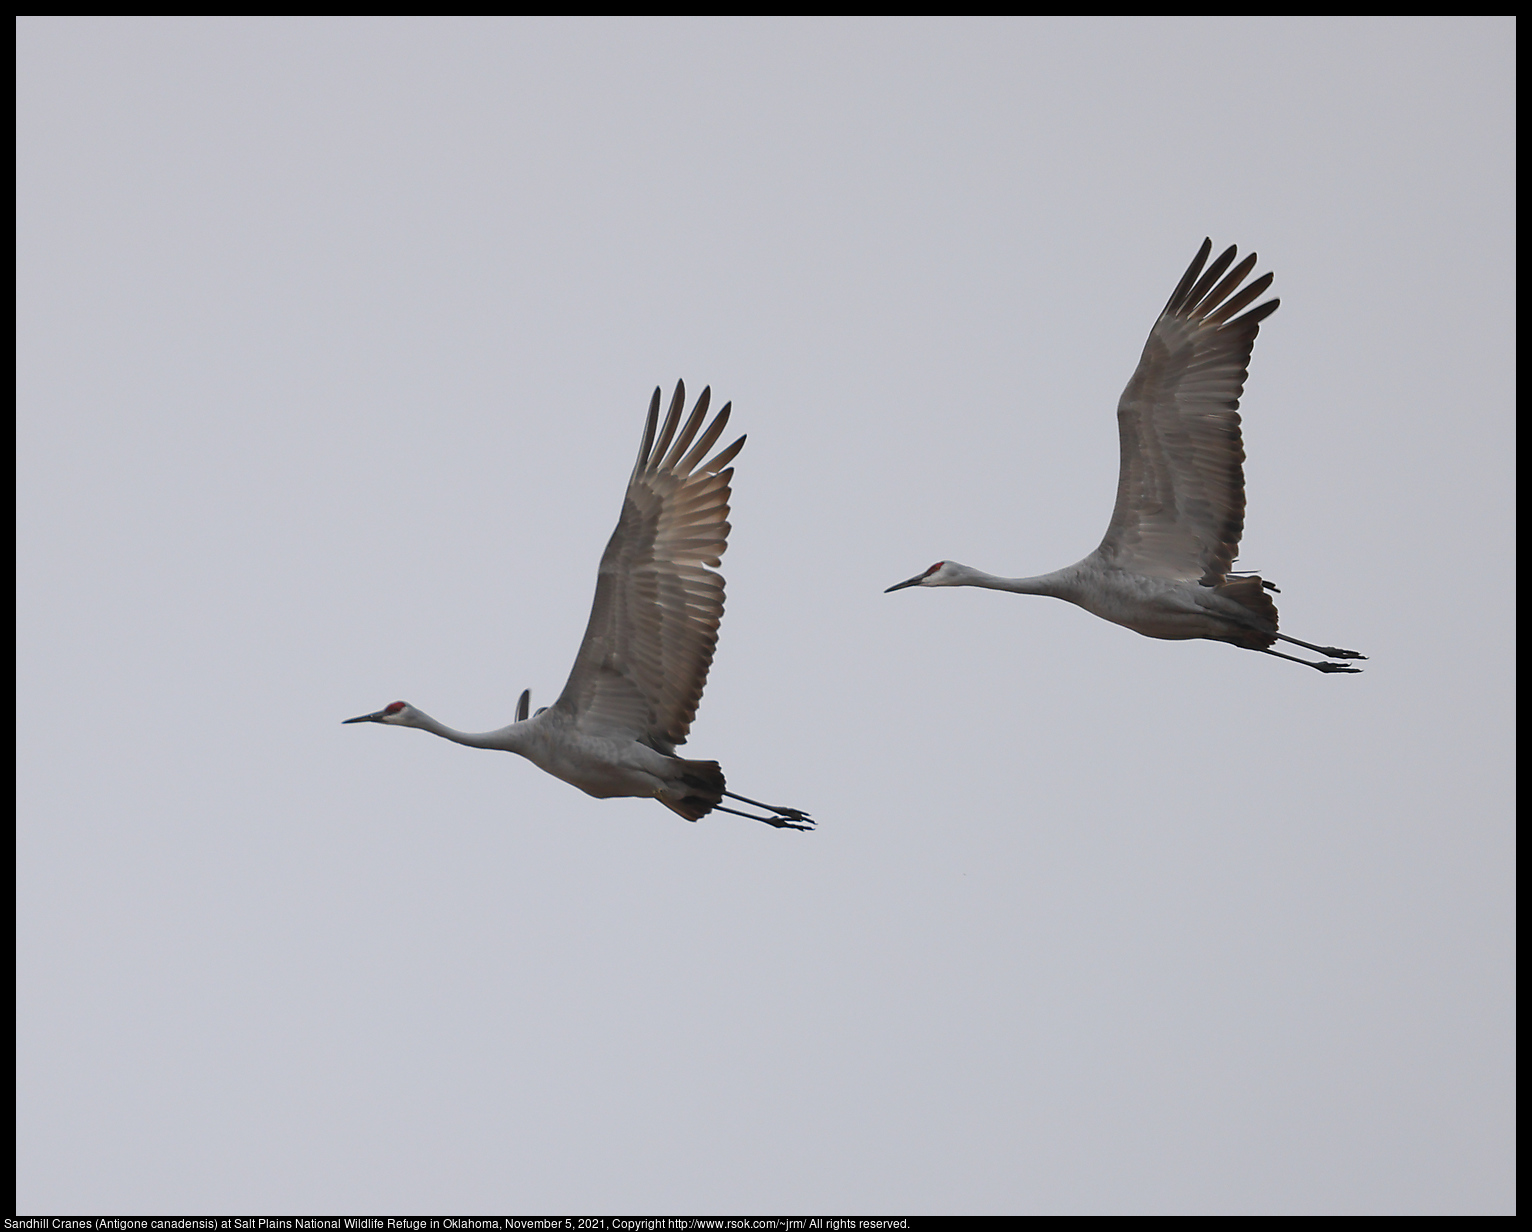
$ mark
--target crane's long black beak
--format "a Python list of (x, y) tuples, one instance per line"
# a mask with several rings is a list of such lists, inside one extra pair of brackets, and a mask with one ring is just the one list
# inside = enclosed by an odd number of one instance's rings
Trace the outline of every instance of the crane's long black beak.
[(927, 574), (923, 573), (922, 574), (897, 584), (886, 589), (884, 593), (888, 593), (919, 584)]
[(347, 724), (374, 721), (380, 721), (385, 712), (381, 711), (370, 714), (351, 718), (343, 721), (343, 725)]

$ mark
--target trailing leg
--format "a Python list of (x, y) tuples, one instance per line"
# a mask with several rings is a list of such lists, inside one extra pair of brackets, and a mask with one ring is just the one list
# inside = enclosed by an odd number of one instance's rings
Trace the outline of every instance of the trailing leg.
[(762, 821), (780, 828), (811, 829), (815, 823), (809, 815), (797, 809), (770, 805), (724, 790), (721, 795), (766, 810), (776, 816), (773, 818), (761, 817), (718, 806), (724, 811)]
[(1323, 647), (1308, 643), (1276, 632), (1274, 636), (1279, 639), (1314, 651), (1328, 657), (1366, 660), (1367, 656), (1354, 651), (1330, 647)]
[(1289, 661), (1310, 667), (1325, 673), (1360, 673), (1361, 669), (1342, 664), (1323, 662), (1318, 663), (1302, 659), (1269, 649), (1254, 648), (1263, 653)]
[(734, 809), (721, 805), (715, 805), (711, 811), (718, 812), (723, 812), (759, 821), (777, 828), (788, 828), (797, 830), (808, 831), (813, 829), (815, 824), (812, 819), (804, 817), (805, 824), (799, 824), (793, 821), (777, 816), (761, 816)]

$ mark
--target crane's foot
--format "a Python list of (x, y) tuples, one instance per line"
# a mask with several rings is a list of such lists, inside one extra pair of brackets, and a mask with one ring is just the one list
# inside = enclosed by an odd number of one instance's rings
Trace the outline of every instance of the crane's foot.
[(813, 820), (800, 813), (796, 815), (802, 818), (802, 824), (785, 818), (763, 817), (758, 819), (776, 828), (785, 828), (811, 832), (816, 826)]
[(1327, 648), (1321, 647), (1318, 652), (1329, 657), (1334, 658), (1366, 660), (1367, 656), (1354, 651), (1331, 647)]
[[(734, 809), (719, 804), (711, 807), (713, 811), (722, 812), (762, 822), (776, 828), (785, 828), (804, 831), (814, 830), (815, 824), (814, 820), (797, 810), (782, 810), (782, 812), (790, 813), (799, 820), (793, 820), (783, 816), (763, 816)], [(772, 807), (763, 805), (759, 807)]]
[[(1306, 664), (1320, 671), (1326, 673), (1350, 673), (1355, 674), (1360, 673), (1362, 669), (1341, 664), (1324, 662)], [(1360, 659), (1366, 656), (1355, 656)]]

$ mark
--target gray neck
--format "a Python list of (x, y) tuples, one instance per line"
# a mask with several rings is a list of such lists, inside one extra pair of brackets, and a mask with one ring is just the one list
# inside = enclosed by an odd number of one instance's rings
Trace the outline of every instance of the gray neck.
[(469, 733), (450, 728), (417, 709), (419, 722), (412, 725), (459, 744), (478, 748), (516, 752), (523, 752), (533, 725), (532, 720), (515, 723), (503, 728), (481, 733)]
[(963, 573), (960, 579), (951, 584), (975, 586), (1018, 593), (1068, 598), (1070, 575), (1070, 570), (1061, 570), (1049, 574), (1018, 578), (1006, 578), (993, 575), (963, 565)]

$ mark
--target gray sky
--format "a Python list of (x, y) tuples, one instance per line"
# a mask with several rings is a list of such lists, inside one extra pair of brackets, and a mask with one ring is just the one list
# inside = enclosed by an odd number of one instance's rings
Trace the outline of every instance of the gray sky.
[[(671, 20), (26, 18), (20, 22), (20, 436), (19, 1199), (21, 1212), (321, 1211), (1164, 1214), (1510, 1214), (1514, 26), (1507, 20), (675, 21)], [(721, 761), (734, 790), (815, 813), (811, 836), (718, 816), (692, 826), (650, 801), (591, 799), (518, 759), (339, 720), (402, 698), (468, 730), (507, 723), (523, 686), (547, 705), (568, 673), (655, 384), (731, 399), (749, 443), (738, 461), (720, 650), (686, 753)], [(1364, 676), (1332, 678), (1219, 644), (1153, 642), (1060, 603), (975, 590), (881, 592), (943, 557), (1011, 576), (1062, 567), (1096, 546), (1116, 491), (1116, 401), (1152, 322), (1203, 237), (1258, 250), (1284, 305), (1261, 329), (1243, 404), (1249, 505), (1241, 564), (1278, 583), (1284, 631), (1370, 654)]]

